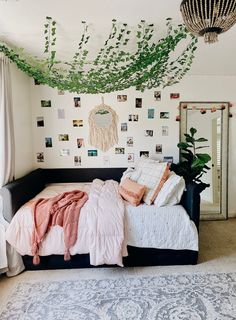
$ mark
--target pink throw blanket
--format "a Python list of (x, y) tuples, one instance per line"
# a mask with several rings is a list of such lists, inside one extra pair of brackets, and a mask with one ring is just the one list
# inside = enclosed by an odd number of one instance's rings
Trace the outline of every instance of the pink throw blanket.
[(32, 205), (33, 224), (32, 241), (32, 253), (34, 257), (33, 262), (35, 264), (40, 264), (40, 259), (38, 255), (39, 244), (41, 243), (47, 232), (50, 227), (57, 225), (63, 227), (64, 235), (64, 240), (66, 248), (64, 259), (69, 261), (70, 257), (69, 249), (75, 244), (77, 238), (78, 226), (78, 222), (80, 214), (80, 210), (88, 199), (88, 194), (79, 190), (75, 190), (70, 192), (66, 192), (51, 198), (46, 199), (42, 198), (35, 200)]

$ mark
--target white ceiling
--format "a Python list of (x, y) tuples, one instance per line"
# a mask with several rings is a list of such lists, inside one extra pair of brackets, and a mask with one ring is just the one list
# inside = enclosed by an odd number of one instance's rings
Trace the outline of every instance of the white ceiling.
[[(91, 25), (92, 33), (96, 33), (98, 39), (105, 39), (110, 30), (111, 25), (111, 21), (114, 17), (119, 21), (127, 23), (134, 26), (142, 19), (153, 23), (163, 31), (166, 18), (172, 17), (176, 24), (182, 23), (179, 7), (181, 0), (20, 0), (16, 1), (12, 0), (4, 1), (0, 1), (0, 39), (15, 45), (23, 47), (32, 53), (39, 55), (42, 53), (44, 45), (43, 34), (43, 26), (46, 16), (52, 16), (57, 22), (57, 32), (58, 44), (57, 51), (61, 52), (62, 57), (72, 56), (80, 37), (82, 28), (81, 21), (84, 20)], [(206, 45), (201, 38), (198, 46), (199, 46), (190, 74), (203, 75), (236, 75), (236, 26), (219, 37), (219, 42), (213, 45)]]

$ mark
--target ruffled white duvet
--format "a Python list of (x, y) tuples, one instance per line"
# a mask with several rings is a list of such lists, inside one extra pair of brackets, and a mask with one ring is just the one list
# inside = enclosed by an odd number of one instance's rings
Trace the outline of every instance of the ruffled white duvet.
[[(133, 207), (125, 202), (125, 241), (124, 246), (129, 245), (137, 247), (184, 250), (184, 249), (198, 251), (198, 235), (197, 230), (194, 224), (190, 219), (183, 207), (179, 205), (170, 207), (156, 208), (154, 205), (150, 206), (143, 204), (137, 207)], [(33, 227), (31, 210), (29, 206), (25, 205), (18, 210), (10, 224), (6, 233), (6, 240), (22, 255), (31, 255), (31, 236)], [(55, 226), (50, 228), (39, 250), (39, 255), (44, 256), (54, 254), (64, 254), (65, 249), (63, 233), (63, 229), (59, 226)], [(78, 230), (78, 237), (76, 243), (70, 250), (71, 255), (78, 254), (89, 253), (89, 237), (86, 213), (82, 208), (79, 221)], [(89, 193), (91, 184), (87, 183), (72, 183), (68, 184), (56, 184), (48, 186), (40, 193), (35, 198), (43, 197), (48, 198), (63, 192), (77, 189)], [(123, 254), (125, 256), (125, 248)]]

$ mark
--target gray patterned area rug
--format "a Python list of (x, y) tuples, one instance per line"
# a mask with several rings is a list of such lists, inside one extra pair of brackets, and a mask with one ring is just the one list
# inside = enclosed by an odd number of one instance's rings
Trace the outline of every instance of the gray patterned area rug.
[(0, 315), (1, 320), (77, 320), (141, 320), (145, 319), (150, 320), (164, 319), (169, 320), (198, 320), (202, 319), (213, 320), (223, 320), (236, 319), (236, 273), (222, 274), (208, 274), (166, 275), (155, 277), (149, 277), (115, 278), (98, 280), (94, 279), (43, 282), (30, 282), (18, 284)]

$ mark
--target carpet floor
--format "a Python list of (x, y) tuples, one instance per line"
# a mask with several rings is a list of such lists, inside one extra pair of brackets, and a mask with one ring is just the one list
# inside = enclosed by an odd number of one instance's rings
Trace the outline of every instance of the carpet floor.
[[(227, 221), (202, 221), (200, 228), (200, 249), (199, 264), (194, 266), (179, 266), (93, 269), (57, 270), (24, 272), (19, 276), (12, 278), (0, 278), (0, 319), (18, 320), (39, 319), (83, 319), (90, 320), (100, 319), (104, 320), (113, 319), (139, 319), (138, 317), (132, 318), (139, 311), (144, 314), (141, 319), (153, 319), (196, 320), (200, 319), (213, 320), (236, 319), (236, 276), (233, 272), (236, 272), (236, 219), (231, 219)], [(77, 289), (79, 298), (85, 299), (85, 305), (89, 303), (89, 309), (81, 307), (80, 311), (69, 304), (63, 304), (63, 300), (68, 301), (65, 294), (68, 298), (68, 288)], [(111, 299), (110, 304), (104, 300), (101, 295), (111, 291)], [(91, 284), (101, 289), (90, 292)], [(43, 309), (52, 310), (47, 318), (44, 313)], [(96, 299), (97, 305), (91, 304), (94, 298), (93, 293), (97, 293)], [(42, 298), (45, 302), (44, 307), (35, 301), (41, 301)], [(161, 306), (158, 302), (161, 296), (163, 307), (160, 311)], [(129, 318), (124, 315), (124, 310), (129, 311)], [(15, 316), (8, 313), (15, 308)], [(80, 316), (75, 317), (74, 312), (81, 312)], [(65, 310), (72, 313), (63, 316)], [(154, 317), (157, 311), (162, 317)], [(60, 308), (62, 304), (64, 310), (61, 314)], [(169, 300), (172, 290), (173, 294), (172, 300)], [(139, 294), (136, 300), (134, 295), (138, 292)], [(88, 312), (91, 306), (91, 316)], [(122, 300), (125, 296), (130, 299)], [(151, 309), (153, 313), (147, 314)], [(88, 289), (81, 291), (84, 287)], [(141, 301), (147, 303), (142, 305)], [(23, 316), (19, 313), (24, 312)], [(180, 300), (180, 291), (182, 296)], [(150, 308), (152, 304), (154, 309)]]
[(1, 320), (23, 319), (52, 320), (58, 319), (77, 320), (139, 320), (184, 319), (188, 320), (207, 319), (236, 319), (236, 273), (205, 274), (171, 275), (164, 275), (157, 277), (136, 277), (108, 279), (98, 279), (77, 280), (26, 282), (18, 284), (6, 306), (0, 315)]

